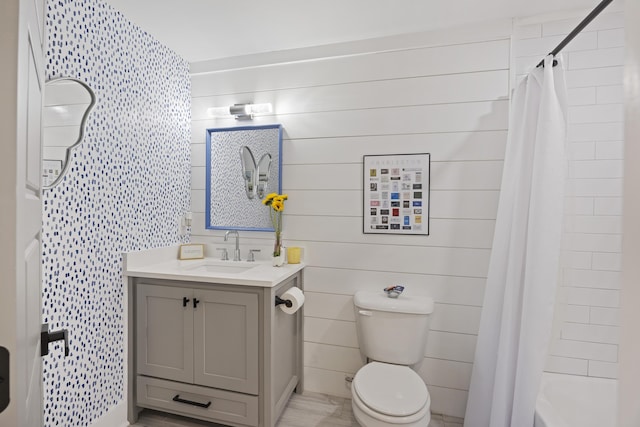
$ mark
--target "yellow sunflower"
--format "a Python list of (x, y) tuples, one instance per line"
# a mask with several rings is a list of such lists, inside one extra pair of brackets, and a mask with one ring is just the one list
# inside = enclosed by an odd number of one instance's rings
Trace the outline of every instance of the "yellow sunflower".
[(280, 212), (284, 210), (284, 205), (283, 201), (277, 199), (272, 202), (271, 206), (275, 211)]
[(262, 203), (266, 205), (269, 205), (273, 200), (275, 198), (279, 196), (277, 193), (270, 193), (263, 199)]

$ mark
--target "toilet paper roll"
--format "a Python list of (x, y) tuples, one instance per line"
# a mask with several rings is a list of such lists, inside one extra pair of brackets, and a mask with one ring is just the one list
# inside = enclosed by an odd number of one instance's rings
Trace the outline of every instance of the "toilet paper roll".
[(303, 292), (297, 287), (293, 287), (284, 292), (280, 297), (284, 300), (290, 300), (292, 304), (291, 307), (287, 307), (286, 304), (280, 304), (279, 307), (282, 311), (288, 314), (293, 314), (299, 310), (303, 306), (305, 299)]

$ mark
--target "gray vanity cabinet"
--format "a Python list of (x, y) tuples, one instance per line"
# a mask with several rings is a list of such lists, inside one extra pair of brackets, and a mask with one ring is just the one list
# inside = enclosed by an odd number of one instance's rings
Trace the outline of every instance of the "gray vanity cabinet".
[(139, 277), (129, 277), (129, 358), (128, 419), (133, 424), (137, 421), (139, 410), (146, 408), (173, 413), (231, 426), (246, 427), (274, 427), (292, 392), (302, 387), (302, 313), (286, 314), (275, 306), (275, 299), (292, 286), (302, 287), (302, 270), (272, 287), (251, 286)]
[(137, 362), (139, 374), (258, 395), (258, 294), (139, 284), (138, 289), (137, 330)]
[(186, 297), (186, 290), (182, 288), (141, 284), (137, 288), (138, 297), (136, 325), (137, 331), (137, 370), (139, 374), (178, 381), (192, 383), (194, 376), (193, 369), (194, 365), (193, 352), (193, 316), (189, 297), (186, 306), (183, 302)]
[(194, 310), (194, 384), (236, 391), (254, 395), (258, 395), (258, 294), (218, 291), (200, 290), (193, 295), (200, 302)]

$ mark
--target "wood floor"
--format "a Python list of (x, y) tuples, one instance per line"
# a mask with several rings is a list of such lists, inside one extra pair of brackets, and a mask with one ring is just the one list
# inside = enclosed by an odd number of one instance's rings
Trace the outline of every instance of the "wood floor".
[[(330, 427), (359, 426), (353, 415), (350, 399), (335, 397), (313, 393), (306, 393), (302, 395), (294, 393), (291, 398), (276, 427)], [(144, 410), (141, 415), (135, 427), (213, 427), (218, 425), (210, 423), (149, 410)], [(428, 427), (462, 427), (462, 419), (445, 417), (439, 415), (434, 415)]]

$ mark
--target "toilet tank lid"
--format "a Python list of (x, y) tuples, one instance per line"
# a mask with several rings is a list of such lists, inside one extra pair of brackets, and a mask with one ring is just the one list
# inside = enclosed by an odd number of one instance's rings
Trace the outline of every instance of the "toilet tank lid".
[(396, 298), (390, 298), (383, 292), (375, 292), (359, 291), (354, 296), (354, 303), (356, 307), (363, 309), (380, 311), (395, 312), (413, 314), (431, 314), (434, 309), (434, 303), (432, 298), (425, 296), (413, 296), (402, 294)]

